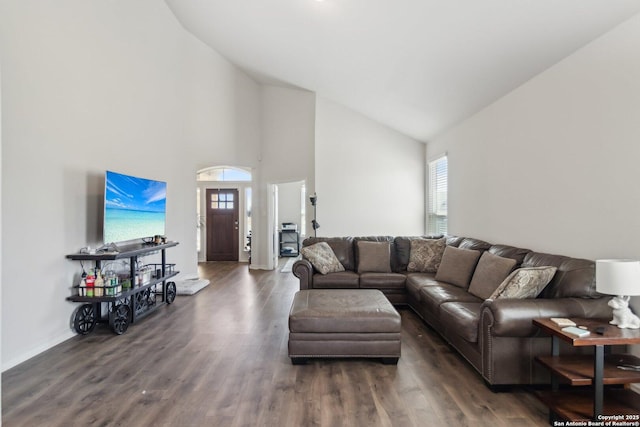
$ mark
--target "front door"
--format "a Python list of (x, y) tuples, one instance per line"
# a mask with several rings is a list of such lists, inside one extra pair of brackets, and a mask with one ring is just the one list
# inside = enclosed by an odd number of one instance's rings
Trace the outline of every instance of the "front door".
[(239, 241), (239, 221), (238, 189), (207, 189), (206, 195), (207, 199), (207, 261), (238, 261)]

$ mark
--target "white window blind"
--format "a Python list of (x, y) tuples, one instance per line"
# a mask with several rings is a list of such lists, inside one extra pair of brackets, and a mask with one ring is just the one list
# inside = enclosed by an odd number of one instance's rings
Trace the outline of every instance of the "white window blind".
[(428, 163), (429, 172), (428, 227), (428, 233), (434, 235), (447, 234), (447, 210), (448, 176), (448, 163), (446, 155)]

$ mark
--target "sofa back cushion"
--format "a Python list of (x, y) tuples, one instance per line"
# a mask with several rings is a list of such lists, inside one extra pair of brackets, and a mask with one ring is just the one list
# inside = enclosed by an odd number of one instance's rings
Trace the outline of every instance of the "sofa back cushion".
[(484, 252), (479, 260), (472, 277), (469, 288), (469, 293), (485, 300), (489, 298), (493, 293), (509, 275), (516, 265), (517, 261), (513, 259), (501, 257), (488, 252)]
[(387, 273), (391, 273), (390, 254), (390, 250), (391, 242), (378, 242), (362, 240), (358, 240), (356, 243), (356, 249), (358, 256), (357, 273), (363, 273), (370, 272)]
[(478, 239), (465, 237), (458, 246), (458, 248), (463, 249), (476, 250), (482, 252), (488, 250), (492, 245), (489, 243)]
[(596, 292), (595, 281), (595, 262), (590, 260), (573, 258), (565, 256), (534, 252), (531, 252), (525, 256), (522, 267), (556, 266), (557, 270), (553, 278), (540, 295), (541, 298), (556, 298), (571, 297), (594, 298), (602, 296)]
[(516, 260), (516, 268), (520, 266), (524, 260), (526, 255), (532, 251), (528, 249), (519, 248), (507, 245), (492, 245), (488, 251), (493, 254), (505, 258), (510, 258)]
[(468, 288), (469, 284), (477, 263), (482, 253), (476, 250), (462, 249), (450, 246), (446, 246), (441, 262), (435, 277), (436, 280), (446, 282), (462, 288)]
[(395, 253), (397, 270), (393, 270), (396, 272), (406, 271), (407, 269), (410, 258), (411, 245), (411, 241), (415, 239), (425, 239), (428, 237), (420, 236), (399, 236), (394, 238)]
[(354, 258), (353, 237), (308, 237), (303, 242), (303, 247), (309, 246), (319, 242), (325, 242), (329, 245), (340, 262), (347, 271), (356, 271), (356, 266)]
[(460, 243), (465, 239), (464, 237), (454, 236), (447, 236), (445, 237), (447, 245), (448, 246), (459, 247)]

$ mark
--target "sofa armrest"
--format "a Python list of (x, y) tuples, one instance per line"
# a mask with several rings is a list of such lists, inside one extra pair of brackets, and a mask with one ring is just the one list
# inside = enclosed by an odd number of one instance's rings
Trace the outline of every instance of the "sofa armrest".
[(310, 262), (304, 259), (300, 259), (295, 262), (292, 268), (292, 271), (295, 277), (299, 278), (300, 284), (300, 289), (310, 289), (313, 287), (312, 283), (313, 271), (313, 267)]
[(608, 298), (589, 299), (583, 298), (558, 298), (554, 299), (508, 299), (486, 300), (483, 304), (481, 316), (481, 327), (491, 329), (485, 332), (494, 336), (513, 337), (526, 337), (535, 335), (539, 331), (532, 323), (533, 318), (563, 317), (598, 318), (608, 318), (612, 316), (612, 310), (607, 306)]

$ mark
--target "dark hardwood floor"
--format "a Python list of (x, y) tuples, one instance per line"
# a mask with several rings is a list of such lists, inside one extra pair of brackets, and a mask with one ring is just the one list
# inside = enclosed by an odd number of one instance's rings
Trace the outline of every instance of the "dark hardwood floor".
[(211, 279), (211, 285), (193, 296), (177, 297), (176, 301), (133, 325), (121, 336), (117, 336), (101, 324), (89, 335), (75, 337), (2, 374), (2, 420), (4, 426), (362, 426), (547, 426), (547, 409), (528, 391), (516, 388), (510, 392), (491, 393), (476, 372), (409, 309), (400, 309), (402, 317), (402, 356), (397, 366), (384, 365), (376, 360), (315, 360), (304, 366), (292, 366), (287, 356), (288, 312), (298, 283), (291, 273), (248, 270), (246, 264), (218, 262), (200, 265), (201, 276)]

